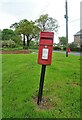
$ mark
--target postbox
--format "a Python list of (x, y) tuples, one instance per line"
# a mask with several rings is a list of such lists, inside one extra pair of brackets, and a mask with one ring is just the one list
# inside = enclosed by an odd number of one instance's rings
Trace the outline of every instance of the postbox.
[(71, 52), (70, 48), (68, 48), (67, 51), (70, 52)]
[(38, 64), (45, 65), (50, 65), (51, 64), (52, 56), (53, 44), (54, 32), (41, 32), (40, 35), (39, 47), (38, 54)]

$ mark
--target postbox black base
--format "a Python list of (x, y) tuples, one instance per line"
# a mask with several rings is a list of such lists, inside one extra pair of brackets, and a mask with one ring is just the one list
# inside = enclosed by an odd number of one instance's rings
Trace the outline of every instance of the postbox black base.
[(41, 75), (40, 80), (39, 90), (37, 103), (39, 105), (41, 103), (42, 97), (43, 88), (44, 82), (45, 73), (46, 69), (46, 65), (42, 65)]

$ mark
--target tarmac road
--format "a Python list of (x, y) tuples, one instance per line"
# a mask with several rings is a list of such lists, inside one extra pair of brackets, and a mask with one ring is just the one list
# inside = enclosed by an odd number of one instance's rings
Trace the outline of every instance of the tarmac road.
[[(68, 52), (68, 56), (70, 54), (78, 56), (82, 56), (82, 53), (78, 52), (70, 52), (69, 54)], [(57, 52), (66, 54), (66, 52), (64, 51), (59, 51), (55, 50), (52, 52)], [(34, 52), (31, 53), (35, 54), (38, 53), (36, 52), (38, 51)]]
[[(78, 52), (69, 52), (68, 55), (70, 54), (78, 56), (82, 56), (82, 53)], [(65, 54), (67, 53), (64, 51), (52, 51), (54, 52), (66, 53)]]

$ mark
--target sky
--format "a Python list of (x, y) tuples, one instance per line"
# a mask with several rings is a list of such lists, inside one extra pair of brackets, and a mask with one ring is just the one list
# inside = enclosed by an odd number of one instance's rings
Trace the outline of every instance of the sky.
[[(9, 28), (11, 25), (12, 24), (16, 22), (20, 22), (19, 21), (24, 19), (33, 20), (33, 21), (37, 19), (43, 14), (48, 14), (50, 18), (51, 17), (55, 18), (58, 22), (58, 33), (55, 33), (54, 38), (54, 43), (58, 43), (59, 41), (58, 42), (58, 37), (66, 36), (66, 21), (64, 17), (65, 13), (65, 0), (0, 0), (0, 29), (3, 30), (5, 28)], [(82, 0), (67, 0), (68, 2), (68, 39), (69, 43), (70, 43), (74, 41), (74, 36), (72, 36), (80, 30), (80, 3)]]

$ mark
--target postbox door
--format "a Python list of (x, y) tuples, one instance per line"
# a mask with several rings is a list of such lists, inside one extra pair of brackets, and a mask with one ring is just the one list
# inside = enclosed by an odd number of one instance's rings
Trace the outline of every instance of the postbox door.
[(46, 47), (42, 45), (40, 46), (39, 46), (38, 59), (38, 64), (49, 65), (51, 64), (52, 56), (52, 46), (51, 45)]

